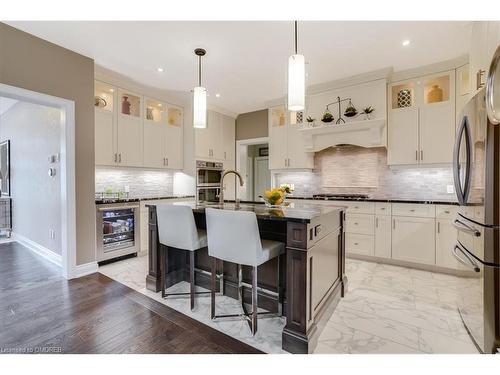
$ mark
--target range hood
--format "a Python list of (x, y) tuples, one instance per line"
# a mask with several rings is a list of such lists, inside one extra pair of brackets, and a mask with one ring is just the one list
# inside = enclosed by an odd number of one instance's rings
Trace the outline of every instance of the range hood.
[(355, 145), (368, 148), (375, 147), (386, 147), (386, 118), (378, 119), (348, 122), (344, 124), (322, 125), (318, 127), (308, 128), (303, 128), (299, 130), (303, 136), (305, 148), (307, 152), (318, 152), (329, 147), (343, 145)]

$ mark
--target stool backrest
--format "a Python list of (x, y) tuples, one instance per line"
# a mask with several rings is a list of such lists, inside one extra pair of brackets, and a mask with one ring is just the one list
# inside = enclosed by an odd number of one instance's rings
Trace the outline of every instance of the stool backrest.
[(158, 230), (159, 234), (159, 242), (166, 246), (193, 251), (197, 250), (198, 238), (198, 233), (191, 207), (181, 205), (161, 204), (156, 206)]
[(210, 208), (206, 208), (206, 217), (208, 244), (208, 252), (210, 256), (243, 265), (256, 266), (262, 255), (262, 248), (256, 216), (254, 212), (244, 211), (230, 211)]

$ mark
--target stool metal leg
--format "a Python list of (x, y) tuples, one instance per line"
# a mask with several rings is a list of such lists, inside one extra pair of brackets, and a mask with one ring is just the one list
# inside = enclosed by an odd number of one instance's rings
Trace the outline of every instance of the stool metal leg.
[(278, 300), (277, 313), (280, 318), (283, 314), (283, 289), (281, 281), (281, 267), (282, 269), (281, 255), (278, 255)]
[(190, 275), (190, 305), (192, 311), (194, 308), (195, 286), (195, 279), (194, 270), (195, 256), (194, 251), (190, 251), (190, 263), (189, 267)]
[(211, 260), (211, 319), (215, 319), (215, 299), (216, 279), (216, 258), (212, 257)]
[(252, 306), (251, 327), (252, 333), (254, 336), (257, 331), (257, 317), (258, 313), (257, 308), (258, 310), (257, 297), (257, 267), (253, 267), (252, 270)]

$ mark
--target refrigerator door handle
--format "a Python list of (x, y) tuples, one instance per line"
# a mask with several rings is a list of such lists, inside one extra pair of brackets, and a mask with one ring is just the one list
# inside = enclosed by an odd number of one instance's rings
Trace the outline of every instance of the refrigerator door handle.
[[(468, 267), (473, 269), (475, 273), (476, 272), (479, 273), (480, 269), (476, 262), (470, 257), (464, 249), (462, 249), (461, 245), (457, 244), (454, 247), (452, 252), (454, 256), (459, 262)], [(464, 255), (467, 260), (465, 260), (460, 256), (458, 254), (459, 251), (462, 255)]]
[(459, 231), (461, 231), (468, 234), (471, 234), (476, 237), (480, 237), (482, 233), (478, 230), (458, 219), (455, 219), (452, 224)]
[[(458, 132), (454, 147), (453, 156), (453, 173), (455, 189), (459, 204), (463, 206), (466, 205), (470, 189), (470, 184), (472, 164), (471, 157), (472, 159), (472, 142), (469, 121), (468, 116), (463, 116)], [(466, 158), (465, 172), (463, 188), (460, 177), (460, 162), (461, 144), (462, 136), (465, 136)]]
[(500, 94), (494, 90), (500, 90), (500, 87), (494, 87), (499, 85), (499, 82), (495, 82), (497, 79), (497, 75), (500, 74), (500, 46), (498, 46), (491, 62), (486, 83), (486, 108), (488, 117), (491, 123), (496, 125), (500, 123), (500, 108), (495, 108), (495, 95), (500, 95)]

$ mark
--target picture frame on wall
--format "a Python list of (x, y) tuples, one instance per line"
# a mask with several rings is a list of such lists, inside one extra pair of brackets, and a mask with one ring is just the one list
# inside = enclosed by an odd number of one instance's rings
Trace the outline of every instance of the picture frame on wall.
[(259, 157), (262, 157), (269, 156), (269, 148), (267, 147), (261, 147), (263, 148), (259, 148)]

